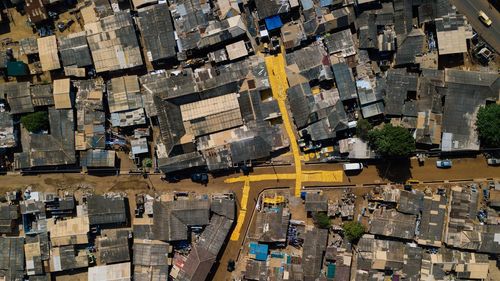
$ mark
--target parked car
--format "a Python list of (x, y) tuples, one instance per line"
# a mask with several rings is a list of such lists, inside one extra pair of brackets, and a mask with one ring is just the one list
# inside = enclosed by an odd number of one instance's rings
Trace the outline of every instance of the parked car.
[(343, 164), (343, 170), (346, 171), (353, 171), (362, 170), (363, 168), (363, 164), (361, 163), (345, 163), (347, 164)]
[(191, 179), (194, 183), (195, 182), (203, 184), (207, 184), (208, 182), (208, 174), (206, 173), (195, 173), (191, 175)]
[(440, 160), (436, 161), (436, 164), (437, 168), (451, 168), (452, 166), (452, 161), (448, 159), (444, 159), (446, 160)]
[(487, 164), (490, 165), (500, 165), (500, 159), (496, 158), (490, 158), (488, 159), (487, 160)]

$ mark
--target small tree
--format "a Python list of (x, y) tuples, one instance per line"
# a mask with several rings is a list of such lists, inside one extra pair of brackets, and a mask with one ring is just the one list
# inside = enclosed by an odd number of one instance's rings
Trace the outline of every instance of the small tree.
[(322, 212), (316, 212), (313, 217), (316, 224), (318, 228), (327, 229), (329, 229), (331, 225), (330, 219), (328, 215), (326, 213)]
[(363, 140), (368, 140), (369, 131), (374, 127), (365, 119), (361, 119), (357, 121), (356, 129), (356, 133), (357, 137)]
[(356, 242), (362, 237), (365, 232), (365, 228), (364, 225), (356, 221), (351, 221), (344, 223), (343, 228), (345, 236), (351, 243), (355, 243)]
[(476, 128), (478, 132), (480, 141), (482, 146), (496, 148), (500, 147), (500, 104), (491, 104), (480, 108), (477, 115)]
[(30, 113), (21, 117), (21, 122), (25, 128), (29, 131), (34, 133), (49, 129), (49, 124), (48, 113), (44, 111), (37, 111), (39, 112)]
[(385, 157), (392, 158), (405, 158), (410, 156), (414, 152), (416, 148), (414, 139), (408, 130), (402, 127), (398, 126), (392, 126), (391, 124), (387, 124), (381, 129), (375, 129), (370, 131), (368, 137), (371, 144), (379, 154)]

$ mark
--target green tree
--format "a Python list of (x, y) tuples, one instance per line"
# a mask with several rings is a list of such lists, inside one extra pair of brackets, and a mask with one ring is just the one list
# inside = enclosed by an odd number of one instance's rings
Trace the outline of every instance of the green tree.
[(363, 140), (367, 140), (368, 139), (369, 131), (374, 127), (365, 119), (361, 119), (357, 121), (356, 130), (356, 135)]
[(356, 221), (350, 221), (343, 224), (343, 228), (345, 237), (352, 243), (354, 243), (358, 241), (363, 235), (365, 233), (365, 229), (364, 225)]
[(316, 212), (313, 217), (316, 224), (318, 228), (326, 229), (330, 228), (331, 224), (330, 218), (329, 217), (326, 213), (322, 212)]
[(392, 126), (391, 124), (387, 124), (381, 129), (374, 129), (369, 132), (368, 137), (371, 144), (379, 154), (385, 157), (392, 158), (405, 158), (410, 156), (414, 152), (416, 148), (414, 139), (408, 130), (402, 127), (398, 126)]
[(497, 148), (500, 147), (500, 104), (491, 104), (487, 106), (480, 108), (477, 115), (476, 128), (478, 132), (482, 147), (493, 147)]
[(21, 122), (25, 128), (29, 131), (34, 133), (49, 129), (49, 122), (48, 113), (44, 111), (37, 111), (39, 112), (30, 113), (21, 117)]

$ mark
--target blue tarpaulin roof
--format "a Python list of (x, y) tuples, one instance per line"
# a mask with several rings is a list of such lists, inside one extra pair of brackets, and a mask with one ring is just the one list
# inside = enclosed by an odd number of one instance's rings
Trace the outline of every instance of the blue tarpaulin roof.
[(265, 19), (266, 26), (268, 30), (273, 30), (281, 27), (283, 24), (279, 15), (277, 15), (275, 16), (269, 17)]
[(267, 260), (268, 250), (268, 245), (251, 242), (249, 246), (250, 246), (250, 251), (249, 251), (251, 255), (255, 255), (255, 259), (261, 261), (265, 261)]
[(335, 276), (336, 269), (336, 265), (331, 263), (329, 265), (328, 263), (327, 272), (327, 278), (334, 278)]
[(333, 0), (320, 0), (320, 5), (321, 7), (325, 7), (329, 6), (333, 4)]

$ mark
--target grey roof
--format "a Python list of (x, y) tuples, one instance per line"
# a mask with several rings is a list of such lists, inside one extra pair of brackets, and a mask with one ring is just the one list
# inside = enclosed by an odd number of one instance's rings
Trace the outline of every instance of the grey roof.
[(133, 262), (134, 266), (138, 265), (149, 266), (164, 266), (168, 267), (169, 263), (168, 259), (168, 255), (170, 252), (170, 245), (167, 243), (163, 243), (158, 241), (154, 241), (154, 243), (148, 243), (144, 241), (135, 240), (133, 247)]
[(378, 209), (374, 211), (372, 218), (370, 222), (370, 226), (368, 231), (373, 234), (404, 239), (411, 239), (415, 236), (416, 218), (414, 215), (408, 215), (400, 213), (393, 209)]
[(109, 150), (91, 149), (93, 150), (84, 151), (80, 152), (80, 166), (85, 167), (115, 167), (115, 151)]
[(234, 220), (236, 215), (235, 201), (230, 199), (212, 199), (211, 204), (211, 211), (221, 216), (223, 216), (231, 220)]
[(401, 191), (400, 196), (400, 198), (397, 205), (397, 210), (400, 212), (408, 214), (418, 215), (422, 209), (424, 199), (424, 195), (422, 192), (416, 191), (415, 193), (406, 191)]
[(246, 262), (246, 266), (244, 276), (246, 280), (250, 280), (261, 281), (268, 280), (268, 269), (266, 263), (266, 261), (261, 261), (250, 259)]
[[(393, 115), (400, 116), (404, 114), (404, 107), (408, 103), (407, 98), (409, 91), (416, 92), (417, 88), (418, 76), (414, 73), (407, 73), (405, 69), (392, 69), (388, 71), (386, 85), (386, 95), (384, 99), (385, 103), (385, 114), (389, 115)], [(409, 110), (408, 114), (414, 115)]]
[(286, 241), (287, 237), (287, 233), (290, 216), (289, 210), (280, 207), (275, 211), (269, 212), (263, 211), (255, 213), (255, 223), (251, 228), (248, 235), (249, 237), (258, 241), (267, 243), (282, 242)]
[(339, 53), (340, 52), (343, 57), (354, 55), (356, 52), (356, 50), (353, 39), (353, 36), (349, 28), (341, 31), (334, 33), (330, 35), (325, 35), (324, 39), (323, 39), (326, 46), (329, 54)]
[(341, 100), (343, 101), (357, 98), (356, 84), (355, 84), (353, 75), (351, 70), (346, 63), (340, 63), (332, 65), (333, 73), (335, 77), (336, 84), (338, 89)]
[(312, 99), (311, 90), (309, 83), (301, 83), (293, 86), (287, 89), (287, 97), (289, 102), (290, 108), (295, 124), (299, 129), (307, 126), (310, 122), (311, 114), (311, 110), (309, 105)]
[(143, 239), (152, 240), (153, 238), (153, 225), (151, 224), (133, 224), (133, 228), (134, 238), (137, 239)]
[(331, 68), (330, 61), (327, 53), (322, 44), (315, 44), (286, 54), (286, 62), (288, 66), (296, 64), (298, 68), (300, 74), (308, 80), (320, 80), (333, 79), (333, 74)]
[(306, 195), (305, 204), (305, 208), (307, 212), (324, 212), (328, 211), (328, 202), (327, 198), (323, 194), (312, 192), (307, 192)]
[(66, 36), (58, 36), (59, 47), (59, 51), (61, 56), (61, 60), (64, 67), (69, 66), (85, 67), (93, 64), (92, 58), (90, 54), (90, 50), (87, 43), (86, 32), (82, 31), (77, 33), (72, 33)]
[(34, 106), (50, 106), (54, 105), (54, 101), (53, 94), (52, 84), (41, 84), (39, 85), (31, 85), (30, 89), (32, 100), (33, 107)]
[(178, 171), (194, 167), (198, 167), (205, 166), (206, 162), (202, 155), (198, 152), (193, 152), (189, 153), (183, 154), (166, 158), (158, 158), (158, 167), (162, 172), (167, 173)]
[(272, 146), (261, 136), (255, 136), (255, 137), (233, 142), (231, 142), (230, 146), (232, 157), (233, 163), (239, 163), (250, 160), (257, 159), (261, 159), (270, 156), (270, 152), (272, 151)]
[(77, 143), (78, 146), (82, 145), (85, 147), (77, 149), (105, 149), (105, 122), (106, 120), (102, 98), (92, 97), (92, 95), (98, 94), (97, 96), (103, 93), (105, 86), (103, 78), (97, 78), (97, 79), (81, 80), (74, 81), (73, 84), (78, 90), (76, 94), (76, 103), (75, 105), (77, 113), (76, 127), (79, 134), (84, 134), (84, 144)]
[(377, 27), (374, 23), (376, 18), (375, 14), (371, 13), (364, 12), (360, 17), (359, 28), (359, 49), (377, 49)]
[[(378, 280), (374, 275), (384, 276), (384, 273), (388, 271), (399, 272), (405, 276), (405, 280), (409, 280), (416, 281), (420, 280), (420, 273), (422, 256), (423, 252), (421, 248), (408, 245), (401, 242), (375, 239), (373, 236), (365, 235), (360, 240), (358, 243), (358, 249), (355, 253), (358, 257), (358, 269), (356, 273), (356, 280)], [(377, 263), (377, 266), (383, 265), (384, 268), (379, 271), (371, 267)], [(367, 278), (366, 274), (370, 275), (369, 279), (362, 279)]]
[(15, 114), (32, 112), (34, 111), (30, 89), (30, 82), (10, 82), (3, 84), (0, 88), (1, 97), (6, 96), (10, 107), (10, 113)]
[(311, 231), (306, 231), (303, 247), (303, 251), (302, 260), (305, 280), (315, 280), (320, 276), (323, 263), (323, 259), (327, 244), (328, 240), (328, 229), (321, 229), (315, 228)]
[(126, 224), (127, 221), (126, 206), (125, 198), (121, 197), (107, 197), (100, 195), (93, 195), (87, 198), (87, 206), (89, 219), (89, 223), (92, 225), (120, 224)]
[(24, 276), (24, 264), (25, 260), (24, 255), (24, 238), (20, 237), (19, 238), (9, 237), (0, 237), (0, 277), (5, 276), (7, 281), (17, 281), (21, 280)]
[(22, 169), (33, 167), (45, 166), (66, 165), (74, 164), (76, 161), (75, 151), (73, 110), (59, 110), (49, 107), (50, 135), (40, 134), (29, 134), (27, 146), (23, 147), (24, 152), (15, 154), (15, 168)]
[(15, 229), (16, 223), (16, 221), (19, 217), (19, 206), (15, 205), (0, 205), (0, 233), (4, 233), (8, 234), (12, 233)]
[(436, 18), (438, 18), (455, 12), (448, 0), (422, 0), (422, 4), (418, 6), (418, 18), (420, 24), (434, 20)]
[[(68, 246), (64, 246), (58, 247), (59, 251), (60, 269), (64, 271), (64, 270), (68, 270), (87, 267), (88, 265), (88, 261), (85, 255), (85, 259), (84, 260), (81, 256), (77, 256), (77, 254), (81, 254), (77, 252), (74, 245), (66, 245)], [(52, 248), (53, 251), (56, 248)], [(51, 257), (54, 258), (56, 257)]]
[(176, 44), (174, 36), (174, 30), (170, 13), (167, 4), (159, 4), (140, 9), (138, 12), (138, 26), (144, 41), (146, 50), (147, 58), (152, 61), (174, 57), (176, 54), (176, 49), (175, 51)]
[[(162, 143), (165, 145), (167, 154), (171, 154), (170, 153), (176, 144), (177, 145), (186, 132), (184, 126), (182, 122), (182, 116), (181, 111), (179, 106), (167, 100), (161, 100), (159, 97), (155, 96), (154, 99), (158, 115), (159, 126), (162, 139)], [(162, 162), (166, 162), (165, 164), (177, 162), (181, 160), (184, 162), (189, 158), (192, 159), (200, 159), (201, 155), (197, 153), (193, 152), (189, 157), (183, 157), (183, 159), (178, 159), (175, 162), (173, 159), (169, 158), (162, 160)]]
[(416, 63), (416, 56), (420, 55), (424, 52), (425, 39), (426, 41), (425, 35), (422, 30), (418, 29), (413, 29), (404, 39), (403, 41), (397, 40), (402, 43), (398, 45), (398, 49), (396, 53), (396, 65), (412, 64)]
[(411, 32), (413, 25), (413, 11), (412, 0), (395, 0), (393, 6), (394, 4), (394, 25), (396, 33), (398, 36), (398, 42), (402, 42), (406, 34)]
[(130, 254), (129, 241), (128, 236), (123, 236), (111, 237), (106, 237), (98, 238), (96, 242), (97, 250), (97, 255), (101, 263), (106, 264), (116, 263), (121, 262), (125, 262), (130, 260)]
[(283, 13), (288, 13), (290, 9), (290, 5), (288, 1), (270, 0), (255, 0), (255, 3), (257, 10), (258, 15), (260, 20), (262, 20), (268, 17), (269, 17)]
[(479, 149), (479, 143), (475, 129), (476, 113), (479, 107), (485, 104), (486, 99), (498, 100), (498, 93), (500, 90), (500, 80), (496, 73), (492, 73), (469, 71), (465, 71), (448, 69), (445, 71), (447, 88), (443, 91), (446, 96), (443, 116), (442, 133), (451, 134), (451, 140), (443, 139), (442, 146), (442, 150), (446, 151), (459, 150), (475, 150)]
[(230, 231), (233, 221), (225, 217), (214, 214), (211, 219), (209, 224), (205, 229), (201, 235), (198, 242), (188, 256), (176, 280), (188, 281), (204, 281), (207, 277)]
[(173, 241), (186, 240), (187, 238), (188, 226), (193, 226), (206, 225), (209, 223), (210, 203), (208, 200), (176, 200), (178, 201), (160, 202), (155, 201), (153, 205), (154, 221), (153, 231), (155, 239), (165, 241)]
[(50, 273), (48, 273), (44, 275), (33, 275), (28, 277), (28, 280), (31, 281), (51, 281)]
[(423, 244), (432, 245), (437, 243), (439, 245), (442, 240), (445, 221), (446, 207), (447, 202), (446, 197), (437, 195), (431, 197), (424, 197), (422, 209), (422, 214), (419, 232), (418, 236), (418, 240), (419, 244)]
[(201, 37), (200, 30), (206, 28), (209, 23), (210, 4), (199, 0), (174, 0), (169, 2), (170, 6), (169, 7), (171, 14), (174, 20), (175, 29), (178, 35), (183, 50), (195, 49), (197, 43)]
[(16, 135), (14, 130), (14, 126), (13, 117), (7, 112), (0, 112), (0, 148), (15, 147), (16, 145)]

